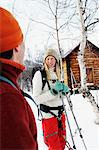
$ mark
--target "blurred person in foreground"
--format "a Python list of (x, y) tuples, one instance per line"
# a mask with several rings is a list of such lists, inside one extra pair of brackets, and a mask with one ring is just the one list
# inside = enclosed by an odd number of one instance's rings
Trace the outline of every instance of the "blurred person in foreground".
[(17, 80), (20, 74), (26, 68), (22, 65), (23, 61), (25, 48), (23, 40), (23, 35), (20, 27), (17, 21), (14, 17), (9, 11), (5, 9), (0, 7), (0, 149), (3, 150), (12, 150), (10, 149), (17, 150), (36, 150), (38, 149), (37, 138), (37, 130), (34, 115), (31, 109), (23, 95), (22, 95), (20, 87), (18, 85)]

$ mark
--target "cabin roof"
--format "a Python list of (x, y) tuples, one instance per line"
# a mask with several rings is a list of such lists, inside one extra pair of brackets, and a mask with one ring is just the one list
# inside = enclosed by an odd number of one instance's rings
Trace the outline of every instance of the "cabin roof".
[[(78, 43), (74, 48), (69, 50), (70, 51), (65, 52), (65, 55), (64, 53), (63, 58), (67, 57), (70, 53), (71, 55), (71, 52), (75, 50), (75, 49), (79, 47), (80, 43)], [(99, 47), (98, 47), (94, 44), (92, 43), (94, 42), (91, 42), (88, 40), (87, 39), (88, 43), (89, 43), (93, 45), (96, 49), (99, 49)]]

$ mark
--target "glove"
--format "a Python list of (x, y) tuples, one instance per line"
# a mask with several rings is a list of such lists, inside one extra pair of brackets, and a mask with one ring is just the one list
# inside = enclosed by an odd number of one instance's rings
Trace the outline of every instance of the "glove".
[(50, 87), (50, 91), (53, 95), (57, 95), (58, 93), (59, 92), (55, 90), (55, 87), (52, 87), (51, 89)]
[(54, 95), (56, 95), (63, 90), (63, 86), (61, 82), (60, 81), (56, 81), (55, 86), (53, 86), (50, 90), (50, 92)]
[(59, 81), (56, 81), (55, 85), (55, 89), (57, 92), (61, 92), (63, 89), (63, 83)]
[(68, 86), (63, 83), (62, 82), (63, 86), (62, 95), (66, 95), (69, 91), (69, 90)]
[(63, 83), (59, 81), (56, 81), (55, 86), (53, 86), (50, 90), (53, 95), (56, 95), (60, 92), (62, 92), (62, 95), (66, 95), (69, 91), (69, 90), (68, 86)]

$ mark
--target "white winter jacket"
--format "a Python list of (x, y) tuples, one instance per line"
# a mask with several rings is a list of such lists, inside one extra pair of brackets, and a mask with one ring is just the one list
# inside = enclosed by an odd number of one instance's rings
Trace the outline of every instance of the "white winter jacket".
[[(32, 79), (33, 87), (33, 97), (35, 101), (38, 105), (41, 104), (42, 104), (52, 107), (62, 106), (62, 101), (60, 97), (60, 94), (59, 94), (55, 96), (51, 93), (48, 87), (48, 84), (46, 83), (43, 90), (42, 89), (43, 84), (42, 81), (42, 76), (40, 71), (37, 71), (34, 76), (33, 81)], [(50, 118), (53, 116), (49, 113), (46, 113), (42, 112), (43, 118)], [(54, 72), (51, 72), (51, 75), (53, 79), (57, 79), (57, 78)], [(58, 111), (56, 110), (51, 111), (58, 116)], [(52, 83), (52, 81), (49, 81), (50, 86), (54, 86), (52, 85), (56, 83)]]

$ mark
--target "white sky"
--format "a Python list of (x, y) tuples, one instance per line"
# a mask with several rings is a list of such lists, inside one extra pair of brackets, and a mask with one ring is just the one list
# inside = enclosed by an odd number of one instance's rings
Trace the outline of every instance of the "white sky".
[[(49, 32), (47, 32), (52, 30), (48, 28), (48, 27), (41, 24), (30, 21), (30, 18), (35, 20), (44, 22), (50, 25), (54, 26), (54, 23), (52, 19), (51, 21), (51, 14), (47, 13), (48, 11), (49, 10), (45, 8), (47, 7), (41, 3), (39, 3), (40, 0), (2, 0), (0, 2), (0, 6), (1, 6), (11, 11), (15, 16), (19, 22), (20, 25), (25, 36), (26, 32), (28, 33), (27, 36), (25, 38), (26, 48), (26, 56), (25, 54), (26, 58), (28, 50), (31, 56), (32, 57), (36, 57), (37, 52), (39, 53), (43, 50), (48, 46), (52, 45), (52, 46), (56, 47), (55, 40), (53, 39), (52, 41), (52, 35), (49, 39)], [(61, 37), (63, 38), (65, 37), (66, 39), (61, 42), (61, 47), (67, 51), (73, 48), (77, 44), (78, 44), (79, 39), (78, 35), (79, 35), (78, 29), (75, 29), (71, 27), (67, 32), (61, 33)], [(99, 25), (97, 25), (96, 29), (93, 34), (90, 34), (90, 38), (89, 39), (97, 46), (99, 46)], [(29, 28), (28, 32), (27, 31), (28, 25), (29, 27)], [(14, 5), (14, 9), (13, 11), (13, 7)], [(99, 15), (98, 16), (99, 18)], [(74, 40), (71, 40), (72, 39)]]

